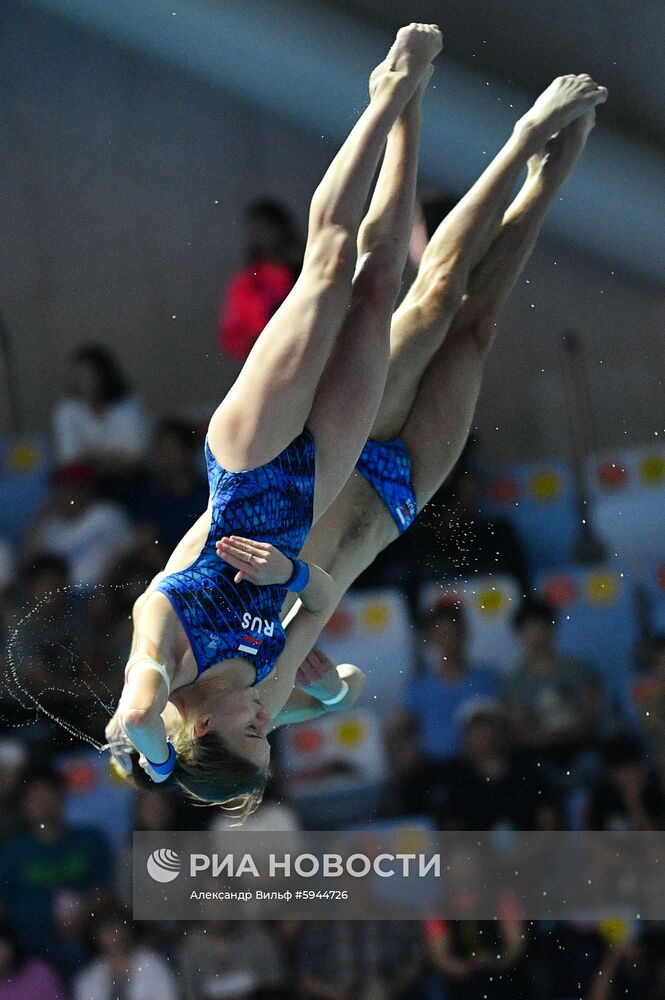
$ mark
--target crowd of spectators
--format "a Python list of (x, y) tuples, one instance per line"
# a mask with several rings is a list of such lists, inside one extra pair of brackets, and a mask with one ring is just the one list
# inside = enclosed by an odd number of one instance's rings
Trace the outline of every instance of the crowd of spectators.
[[(68, 789), (57, 762), (72, 740), (27, 702), (3, 691), (0, 711), (0, 1000), (199, 1000), (288, 997), (303, 1000), (478, 1000), (573, 1000), (609, 1000), (632, 995), (651, 1000), (665, 996), (665, 929), (626, 922), (526, 923), (516, 908), (499, 921), (359, 922), (131, 923), (131, 845), (96, 828), (67, 820)], [(508, 674), (469, 659), (468, 626), (461, 604), (445, 599), (413, 626), (422, 639), (420, 660), (384, 732), (391, 769), (380, 814), (363, 820), (425, 815), (441, 830), (662, 830), (665, 822), (665, 638), (651, 635), (635, 672), (634, 713), (609, 713), (604, 678), (583, 659), (557, 653), (555, 609), (529, 596), (512, 623), (523, 655), (517, 667)], [(68, 394), (55, 408), (53, 426), (54, 470), (48, 499), (36, 514), (19, 550), (0, 544), (0, 619), (5, 647), (14, 622), (29, 607), (29, 626), (12, 631), (12, 664), (26, 690), (53, 714), (71, 718), (73, 699), (78, 721), (101, 734), (128, 655), (133, 602), (207, 503), (201, 429), (175, 419), (150, 422), (113, 356), (95, 345), (75, 352)], [(391, 547), (364, 578), (364, 584), (404, 582), (411, 593), (418, 580), (503, 569), (529, 594), (529, 576), (519, 539), (509, 524), (486, 519), (478, 509), (478, 475), (468, 467), (431, 506), (404, 540)], [(191, 809), (155, 787), (134, 793), (134, 829), (223, 829), (226, 821), (213, 811)], [(293, 230), (263, 204), (253, 215), (253, 259), (295, 273)], [(280, 776), (278, 744), (275, 787), (249, 824), (256, 829), (298, 830), (302, 821)], [(230, 352), (249, 349), (252, 332), (233, 327), (233, 304), (226, 304), (220, 338)]]

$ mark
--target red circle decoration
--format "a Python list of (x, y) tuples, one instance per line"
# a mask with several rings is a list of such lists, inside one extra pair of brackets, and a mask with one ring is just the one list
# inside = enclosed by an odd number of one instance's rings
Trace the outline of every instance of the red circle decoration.
[(603, 488), (610, 489), (618, 489), (622, 488), (626, 485), (628, 477), (626, 468), (621, 463), (608, 461), (599, 466), (597, 473), (599, 483)]
[(78, 762), (65, 766), (64, 775), (66, 786), (69, 791), (81, 793), (86, 792), (97, 786), (98, 782), (98, 778), (97, 773), (93, 765), (87, 762)]
[(348, 635), (351, 630), (353, 620), (351, 614), (343, 609), (337, 609), (330, 619), (325, 627), (325, 634), (338, 638)]
[(490, 484), (489, 493), (491, 501), (498, 506), (511, 506), (517, 502), (519, 495), (519, 485), (516, 479), (508, 477), (496, 480)]
[(571, 606), (577, 599), (577, 586), (575, 580), (571, 577), (563, 575), (550, 577), (541, 588), (543, 596), (547, 602), (560, 609)]
[(312, 753), (320, 749), (323, 742), (321, 734), (317, 729), (311, 727), (309, 728), (302, 728), (298, 730), (294, 736), (293, 742), (296, 749), (303, 754)]

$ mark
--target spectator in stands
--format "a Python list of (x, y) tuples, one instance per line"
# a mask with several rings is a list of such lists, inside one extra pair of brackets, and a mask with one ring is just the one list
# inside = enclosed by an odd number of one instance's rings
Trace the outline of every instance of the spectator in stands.
[(23, 562), (28, 563), (37, 557), (46, 554), (58, 556), (68, 564), (70, 583), (91, 586), (103, 582), (109, 566), (121, 553), (132, 545), (135, 537), (134, 529), (122, 509), (114, 503), (99, 498), (94, 478), (85, 466), (76, 465), (63, 468), (53, 476), (53, 496), (32, 524), (25, 546)]
[(121, 997), (125, 1000), (179, 1000), (181, 995), (174, 975), (165, 957), (152, 949), (142, 946), (137, 940), (137, 930), (120, 910), (105, 912), (93, 923), (93, 939), (99, 956), (79, 973), (74, 980), (73, 1000), (116, 1000)]
[(588, 1000), (623, 1000), (627, 997), (638, 997), (642, 1000), (660, 1000), (665, 994), (665, 938), (662, 927), (636, 926), (632, 924), (625, 924), (620, 937), (605, 942), (605, 953), (591, 982), (591, 988), (587, 994)]
[(596, 672), (584, 662), (558, 653), (555, 648), (556, 627), (554, 608), (541, 601), (527, 600), (521, 606), (513, 620), (523, 651), (522, 663), (506, 681), (506, 697), (511, 729), (517, 741), (524, 749), (539, 752), (539, 759), (544, 760), (556, 770), (570, 769), (582, 751), (586, 750), (598, 736), (601, 700), (600, 680)]
[(665, 634), (651, 636), (646, 652), (645, 668), (635, 682), (633, 689), (633, 699), (637, 716), (641, 729), (652, 744), (665, 744)]
[(25, 783), (22, 798), (22, 810), (26, 828), (25, 832), (0, 846), (0, 902), (16, 929), (21, 943), (29, 952), (49, 959), (61, 970), (74, 967), (82, 958), (82, 947), (79, 935), (90, 911), (96, 907), (98, 894), (108, 886), (111, 872), (111, 856), (105, 837), (97, 829), (70, 826), (65, 819), (65, 788), (62, 778), (53, 770), (41, 769), (30, 774)]
[(577, 922), (559, 921), (536, 922), (531, 925), (531, 937), (528, 950), (528, 969), (533, 989), (526, 995), (535, 998), (557, 998), (583, 998), (591, 1000), (593, 983), (607, 943), (591, 918)]
[(69, 394), (56, 405), (53, 416), (56, 459), (61, 466), (88, 461), (102, 471), (116, 472), (125, 468), (127, 462), (134, 463), (144, 455), (148, 443), (147, 424), (139, 402), (131, 393), (126, 379), (113, 355), (104, 346), (90, 345), (78, 349), (71, 357)]
[(589, 804), (589, 828), (593, 830), (618, 831), (646, 831), (663, 830), (665, 822), (665, 795), (655, 775), (647, 766), (643, 750), (638, 741), (631, 737), (613, 739), (604, 747), (604, 771), (592, 788)]
[(71, 663), (87, 658), (90, 654), (93, 642), (86, 613), (85, 603), (68, 589), (69, 572), (67, 562), (58, 556), (46, 555), (38, 557), (24, 569), (21, 582), (22, 597), (31, 611), (29, 621), (16, 631), (13, 647), (13, 663), (21, 684), (32, 693), (39, 693), (53, 705), (58, 701), (58, 690), (68, 678)]
[(27, 956), (19, 943), (16, 933), (8, 923), (0, 921), (0, 1000), (65, 1000), (66, 994), (58, 976), (52, 968), (41, 959)]
[[(133, 630), (131, 614), (134, 602), (144, 591), (153, 576), (163, 568), (164, 563), (158, 559), (145, 559), (145, 548), (133, 548), (114, 562), (105, 577), (105, 586), (94, 591), (87, 599), (88, 618), (94, 633), (94, 647), (89, 660), (95, 671), (103, 675), (109, 688), (114, 691), (114, 684), (122, 684), (123, 674), (130, 650)], [(157, 547), (153, 543), (151, 556)]]
[(298, 948), (300, 967), (299, 983), (301, 1000), (355, 1000), (366, 997), (375, 1000), (415, 1000), (422, 997), (422, 975), (424, 959), (421, 923), (415, 922), (391, 921), (336, 921), (306, 922), (301, 929)]
[(460, 712), (474, 700), (497, 697), (499, 692), (497, 677), (490, 669), (470, 664), (467, 651), (468, 631), (461, 604), (443, 601), (434, 610), (425, 622), (424, 647), (426, 665), (410, 679), (406, 689), (402, 708), (390, 722), (386, 733), (390, 759), (393, 763), (397, 779), (404, 778), (423, 760), (441, 761), (459, 754), (461, 747), (461, 733)]
[(523, 924), (506, 904), (504, 915), (496, 920), (455, 920), (451, 921), (431, 920), (426, 923), (425, 937), (428, 958), (433, 968), (443, 979), (445, 1000), (512, 1000), (524, 996), (521, 964), (525, 947)]
[(556, 821), (555, 796), (547, 777), (527, 759), (520, 759), (509, 742), (504, 720), (497, 702), (488, 701), (484, 703), (471, 702), (462, 714), (463, 722), (462, 752), (446, 761), (426, 762), (406, 782), (401, 797), (405, 813), (423, 812), (432, 817), (438, 829), (487, 830), (511, 828), (515, 830), (550, 829)]
[(23, 743), (15, 737), (2, 737), (0, 741), (0, 844), (12, 839), (19, 832), (21, 823), (20, 792), (28, 764), (28, 753)]
[(217, 331), (218, 344), (221, 350), (235, 360), (241, 362), (246, 359), (258, 336), (292, 289), (301, 266), (301, 248), (294, 221), (287, 209), (277, 202), (262, 200), (250, 204), (246, 213), (249, 249), (247, 266), (232, 279), (222, 302)]
[(189, 931), (179, 950), (179, 962), (185, 989), (186, 1000), (215, 1000), (221, 996), (237, 1000), (249, 1000), (256, 991), (283, 986), (286, 981), (286, 966), (276, 938), (264, 924), (247, 921), (213, 921), (202, 927), (197, 926)]
[(130, 503), (130, 508), (134, 518), (140, 525), (150, 525), (153, 540), (158, 539), (164, 550), (167, 558), (186, 532), (206, 508), (208, 499), (207, 485), (201, 480), (195, 460), (193, 435), (189, 426), (177, 421), (169, 420), (161, 423), (156, 430), (150, 452), (150, 461), (146, 476)]
[(113, 496), (118, 496), (118, 485), (131, 480), (136, 469), (145, 455), (148, 443), (148, 426), (139, 401), (131, 392), (127, 381), (116, 360), (106, 348), (98, 345), (91, 345), (77, 349), (71, 359), (69, 394), (56, 405), (53, 416), (55, 452), (57, 463), (62, 466), (85, 463), (96, 473), (102, 486), (111, 488)]
[[(138, 831), (170, 831), (180, 829), (181, 825), (178, 820), (178, 799), (154, 786), (150, 788), (141, 788), (137, 790), (134, 801), (134, 814), (132, 829)], [(132, 907), (133, 887), (133, 844), (130, 836), (130, 841), (120, 852), (116, 862), (114, 876), (114, 896), (120, 904), (128, 909)]]

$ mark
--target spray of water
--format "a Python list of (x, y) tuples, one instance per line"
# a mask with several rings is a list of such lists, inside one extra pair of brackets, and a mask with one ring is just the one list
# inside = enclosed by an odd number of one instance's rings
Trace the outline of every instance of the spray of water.
[[(51, 658), (57, 658), (58, 673), (62, 675), (63, 686), (53, 684), (36, 692), (27, 675), (30, 665), (24, 662), (23, 644), (26, 634), (34, 635), (45, 628), (44, 610), (56, 596), (65, 598), (68, 610), (73, 614), (77, 603), (102, 590), (122, 590), (122, 585), (99, 584), (92, 588), (70, 585), (48, 594), (40, 601), (23, 610), (10, 627), (7, 648), (7, 663), (4, 691), (27, 715), (34, 714), (34, 721), (43, 716), (63, 730), (74, 740), (88, 744), (100, 752), (128, 749), (125, 742), (104, 743), (73, 721), (81, 719), (82, 705), (106, 719), (111, 719), (117, 704), (117, 695), (112, 692), (99, 672), (73, 648), (59, 641), (47, 643)], [(33, 724), (24, 717), (18, 721), (10, 716), (3, 720), (8, 727), (21, 728)], [(72, 704), (64, 715), (50, 707), (56, 699), (58, 706)]]

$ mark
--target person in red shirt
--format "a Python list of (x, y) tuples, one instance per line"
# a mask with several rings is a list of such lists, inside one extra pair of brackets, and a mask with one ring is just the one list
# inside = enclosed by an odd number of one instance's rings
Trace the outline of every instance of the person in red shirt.
[(237, 361), (244, 361), (262, 330), (292, 289), (301, 267), (302, 257), (298, 233), (293, 219), (287, 209), (277, 202), (263, 199), (249, 204), (246, 213), (249, 241), (248, 264), (233, 277), (222, 300), (217, 330), (218, 345), (225, 354)]

